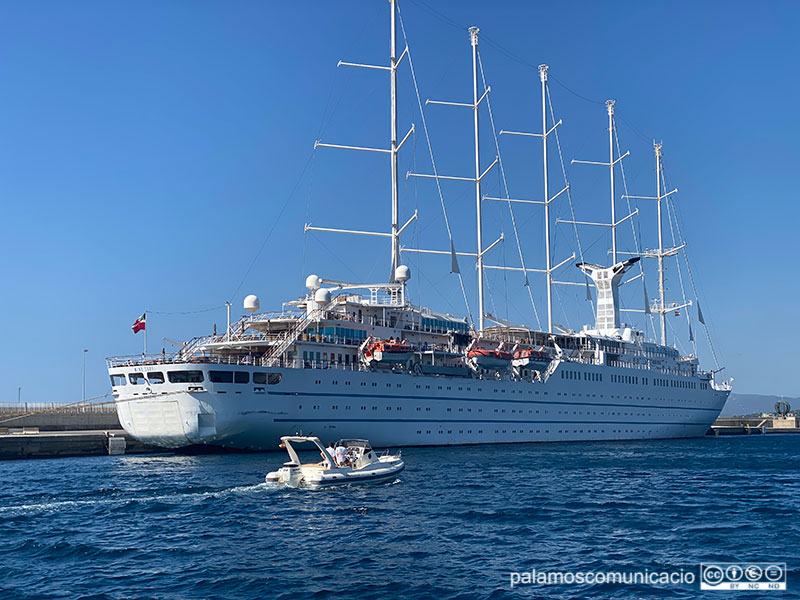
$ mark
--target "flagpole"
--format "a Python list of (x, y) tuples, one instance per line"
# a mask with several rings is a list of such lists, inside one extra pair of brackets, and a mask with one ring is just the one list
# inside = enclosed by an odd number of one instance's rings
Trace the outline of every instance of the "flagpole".
[(143, 356), (146, 356), (147, 352), (146, 353), (147, 347), (147, 331), (146, 318), (147, 313), (145, 310), (144, 314), (145, 320), (144, 318), (145, 323), (144, 332), (144, 343)]

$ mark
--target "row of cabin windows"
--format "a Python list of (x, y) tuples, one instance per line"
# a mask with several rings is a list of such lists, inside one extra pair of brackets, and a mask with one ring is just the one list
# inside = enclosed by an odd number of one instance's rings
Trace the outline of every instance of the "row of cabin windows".
[[(662, 412), (656, 412), (651, 409), (645, 412), (629, 412), (606, 410), (570, 410), (566, 409), (554, 411), (555, 414), (562, 415), (593, 416), (627, 416), (650, 417), (666, 417), (670, 414)], [(516, 409), (494, 408), (492, 413), (503, 414), (509, 413), (522, 415), (526, 414), (549, 414), (549, 410), (545, 409)], [(364, 411), (371, 410), (376, 411), (382, 408), (376, 405), (361, 405), (359, 410)], [(402, 411), (402, 407), (398, 406), (393, 408), (391, 405), (383, 407), (386, 411)], [(316, 410), (325, 409), (320, 405), (312, 405), (311, 409)], [(337, 410), (341, 408), (339, 405), (332, 405), (330, 410)], [(445, 412), (453, 413), (453, 407), (447, 407)], [(343, 407), (346, 411), (353, 409), (349, 404)], [(423, 407), (417, 406), (415, 412), (422, 412)], [(457, 407), (460, 413), (465, 412), (464, 407)], [(425, 412), (431, 412), (431, 407), (424, 407)], [(479, 408), (475, 411), (482, 414), (483, 408)], [(304, 405), (298, 405), (298, 410), (302, 410)], [(467, 407), (466, 412), (472, 412), (472, 408)], [(568, 430), (564, 430), (563, 433), (568, 433)], [(616, 433), (616, 429), (611, 432)], [(563, 432), (559, 429), (559, 433)]]
[[(629, 429), (621, 430), (611, 430), (611, 433), (646, 433), (648, 430), (641, 429), (637, 430)], [(587, 429), (585, 433), (601, 433), (605, 434), (607, 430)], [(526, 433), (524, 429), (510, 431), (513, 434), (522, 434)], [(501, 433), (506, 434), (508, 430), (502, 429), (504, 430), (495, 429), (493, 433), (497, 434)], [(571, 433), (584, 433), (584, 429), (573, 429)], [(569, 434), (570, 430), (567, 429), (563, 430), (558, 430), (558, 433), (564, 433)], [(438, 434), (443, 435), (446, 430), (438, 430)], [(424, 430), (417, 430), (416, 433), (421, 435)], [(431, 434), (432, 430), (425, 430), (425, 434)], [(453, 430), (447, 430), (446, 434), (453, 434)], [(534, 433), (533, 429), (528, 429), (527, 433)], [(458, 434), (464, 434), (464, 430), (458, 430)], [(538, 429), (534, 432), (539, 434), (543, 431)], [(472, 434), (473, 430), (467, 430), (467, 434)], [(549, 429), (542, 433), (551, 434)], [(477, 433), (482, 434), (484, 430), (478, 430)]]
[(332, 353), (325, 352), (303, 351), (303, 358), (304, 362), (312, 361), (323, 362), (328, 362), (346, 364), (357, 363), (357, 354), (352, 354)]
[[(683, 380), (670, 380), (657, 378), (653, 380), (655, 386), (668, 387), (686, 389), (697, 389), (697, 383), (693, 381)], [(707, 384), (701, 383), (700, 385), (700, 389), (707, 389)]]
[(615, 375), (611, 374), (611, 381), (616, 383), (639, 384), (639, 376), (619, 375)]
[[(111, 375), (112, 386), (118, 386), (125, 385), (129, 381), (131, 385), (143, 385), (147, 383), (151, 385), (163, 384), (165, 381), (163, 372), (153, 371), (146, 373), (133, 372), (128, 374), (127, 381), (125, 374), (115, 374)], [(250, 373), (245, 371), (209, 371), (209, 380), (213, 383), (233, 383), (248, 384), (250, 379)], [(170, 383), (202, 383), (204, 379), (203, 371), (198, 370), (167, 371), (167, 378)], [(252, 379), (254, 384), (268, 384), (273, 385), (279, 383), (283, 376), (279, 373), (261, 373), (255, 372)]]
[(561, 370), (561, 379), (578, 380), (603, 382), (603, 377), (601, 373), (584, 372), (584, 373), (579, 372), (575, 371), (569, 371)]

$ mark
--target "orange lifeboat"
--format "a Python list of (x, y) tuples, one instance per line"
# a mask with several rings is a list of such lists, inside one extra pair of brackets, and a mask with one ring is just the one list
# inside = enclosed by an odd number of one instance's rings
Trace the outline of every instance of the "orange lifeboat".
[(550, 354), (542, 347), (539, 349), (521, 349), (514, 352), (514, 366), (530, 366), (535, 369), (538, 366), (550, 364), (551, 358)]
[(391, 340), (378, 340), (367, 344), (364, 350), (364, 355), (368, 362), (377, 362), (387, 364), (404, 364), (412, 358), (413, 348), (404, 341)]
[(514, 357), (513, 353), (502, 349), (502, 345), (496, 349), (491, 349), (481, 348), (476, 346), (468, 350), (467, 357), (476, 367), (484, 369), (495, 370), (506, 369)]

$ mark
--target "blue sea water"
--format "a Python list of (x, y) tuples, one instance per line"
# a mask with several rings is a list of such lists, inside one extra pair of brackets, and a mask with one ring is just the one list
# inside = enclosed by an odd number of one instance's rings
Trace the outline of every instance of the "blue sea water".
[[(0, 462), (0, 598), (166, 599), (315, 598), (391, 599), (400, 598), (653, 598), (800, 597), (800, 460), (800, 434), (638, 442), (506, 445), (404, 450), (407, 468), (393, 484), (311, 491), (275, 488), (263, 483), (264, 475), (284, 462), (285, 454), (179, 456), (157, 455)], [(698, 568), (703, 561), (785, 561), (790, 571), (787, 592), (720, 593), (699, 591)], [(642, 585), (510, 585), (510, 572), (692, 571), (694, 584)]]

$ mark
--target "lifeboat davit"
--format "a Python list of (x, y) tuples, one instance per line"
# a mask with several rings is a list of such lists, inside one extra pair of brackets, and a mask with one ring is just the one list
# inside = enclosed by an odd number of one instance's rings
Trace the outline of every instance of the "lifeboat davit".
[(380, 340), (368, 343), (364, 350), (364, 356), (368, 363), (375, 362), (392, 365), (395, 364), (405, 364), (412, 359), (413, 352), (413, 348), (403, 340), (402, 342), (391, 340)]
[(474, 347), (467, 352), (467, 357), (476, 367), (491, 370), (499, 370), (506, 369), (513, 358), (513, 354), (500, 348), (496, 349), (489, 349)]

